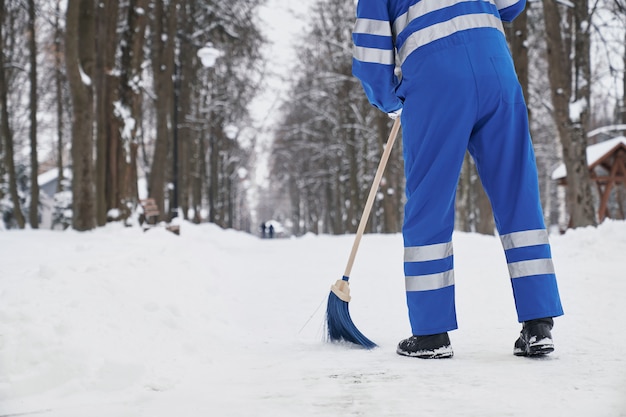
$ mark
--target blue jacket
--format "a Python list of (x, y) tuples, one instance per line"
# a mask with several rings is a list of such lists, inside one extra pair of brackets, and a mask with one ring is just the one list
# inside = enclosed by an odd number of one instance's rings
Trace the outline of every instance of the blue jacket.
[(409, 55), (422, 46), (460, 31), (481, 28), (493, 28), (503, 31), (501, 21), (511, 22), (524, 8), (527, 0), (359, 0), (357, 7), (357, 18), (353, 32), (354, 51), (353, 62), (353, 74), (359, 79), (370, 102), (384, 112), (389, 113), (402, 109), (402, 103), (395, 93), (400, 81), (395, 68), (400, 68)]

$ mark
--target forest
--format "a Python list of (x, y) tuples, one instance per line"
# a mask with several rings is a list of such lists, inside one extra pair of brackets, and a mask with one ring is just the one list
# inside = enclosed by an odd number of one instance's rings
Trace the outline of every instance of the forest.
[[(113, 221), (135, 226), (143, 211), (142, 200), (149, 197), (157, 204), (160, 222), (169, 223), (179, 219), (257, 233), (260, 222), (272, 219), (285, 227), (285, 235), (354, 233), (392, 122), (368, 103), (359, 83), (351, 74), (352, 32), (355, 16), (355, 0), (311, 0), (300, 34), (293, 39), (292, 71), (283, 76), (289, 92), (280, 104), (278, 121), (271, 127), (271, 144), (259, 148), (259, 123), (253, 116), (250, 103), (267, 87), (265, 79), (272, 60), (264, 52), (269, 42), (259, 12), (270, 0), (0, 0), (0, 226), (0, 230), (31, 228), (91, 230)], [(606, 217), (625, 218), (626, 195), (623, 172), (604, 199), (591, 177), (586, 158), (587, 146), (626, 135), (626, 2), (622, 0), (528, 0), (524, 13), (504, 27), (528, 106), (546, 223), (557, 230), (596, 225)], [(404, 193), (402, 150), (400, 140), (393, 149), (368, 226), (368, 232), (395, 233), (401, 230)], [(460, 174), (457, 202), (457, 230), (494, 234), (493, 215), (469, 155)], [(553, 171), (564, 163), (567, 187), (553, 179)], [(259, 179), (259, 165), (267, 161), (266, 177)]]

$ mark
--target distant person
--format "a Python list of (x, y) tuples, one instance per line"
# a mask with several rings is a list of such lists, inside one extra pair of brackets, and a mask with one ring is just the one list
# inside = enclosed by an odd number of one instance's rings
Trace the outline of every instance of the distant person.
[(269, 231), (269, 237), (270, 239), (274, 237), (274, 232), (275, 230), (273, 225), (271, 223), (268, 229)]
[(266, 229), (266, 224), (267, 223), (263, 222), (260, 227), (261, 232), (261, 236), (262, 238), (266, 238), (266, 233), (267, 227)]
[[(471, 153), (492, 206), (496, 224), (507, 260), (519, 323), (523, 323), (520, 336), (514, 344), (514, 354), (520, 356), (544, 355), (553, 351), (552, 330), (553, 318), (563, 313), (539, 196), (537, 169), (528, 126), (527, 110), (505, 37), (502, 22), (512, 20), (525, 8), (525, 0), (358, 0), (357, 21), (353, 32), (354, 48), (353, 74), (360, 79), (370, 103), (394, 118), (401, 117), (403, 130), (403, 147), (406, 179), (406, 199), (403, 229), (405, 286), (412, 336), (398, 343), (397, 354), (422, 358), (444, 358), (453, 356), (448, 332), (457, 328), (452, 240), (456, 189), (466, 150)], [(476, 335), (485, 346), (489, 344), (490, 317), (484, 317), (484, 327)]]

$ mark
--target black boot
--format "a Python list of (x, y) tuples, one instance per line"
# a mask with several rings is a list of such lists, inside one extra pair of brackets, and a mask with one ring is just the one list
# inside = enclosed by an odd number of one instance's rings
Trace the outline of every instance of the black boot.
[(400, 355), (425, 359), (430, 359), (449, 358), (453, 356), (453, 351), (450, 344), (450, 340), (447, 332), (441, 334), (418, 336), (411, 336), (410, 338), (402, 340), (398, 345), (396, 352)]
[(524, 322), (520, 336), (514, 344), (514, 355), (519, 356), (537, 356), (549, 354), (554, 351), (554, 347), (551, 332), (553, 325), (553, 318), (542, 318)]

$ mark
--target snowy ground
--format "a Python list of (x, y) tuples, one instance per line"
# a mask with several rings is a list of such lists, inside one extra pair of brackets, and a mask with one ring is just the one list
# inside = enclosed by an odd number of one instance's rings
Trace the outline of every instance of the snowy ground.
[(518, 331), (504, 258), (497, 238), (467, 234), (454, 235), (459, 329), (450, 334), (456, 355), (451, 360), (427, 361), (395, 355), (396, 342), (409, 335), (402, 278), (402, 240), (400, 235), (371, 235), (364, 237), (351, 278), (350, 315), (359, 329), (381, 346), (370, 351), (322, 342), (325, 305), (330, 285), (341, 276), (354, 236), (263, 240), (212, 226), (183, 224), (181, 237), (162, 230), (142, 231), (112, 226), (89, 233), (36, 231), (0, 232), (0, 415), (53, 417), (292, 416), (626, 416), (625, 304), (626, 284), (626, 222), (607, 222), (597, 229), (576, 230), (551, 239), (566, 316), (558, 319), (553, 333), (557, 351), (541, 360), (513, 357), (512, 346)]

